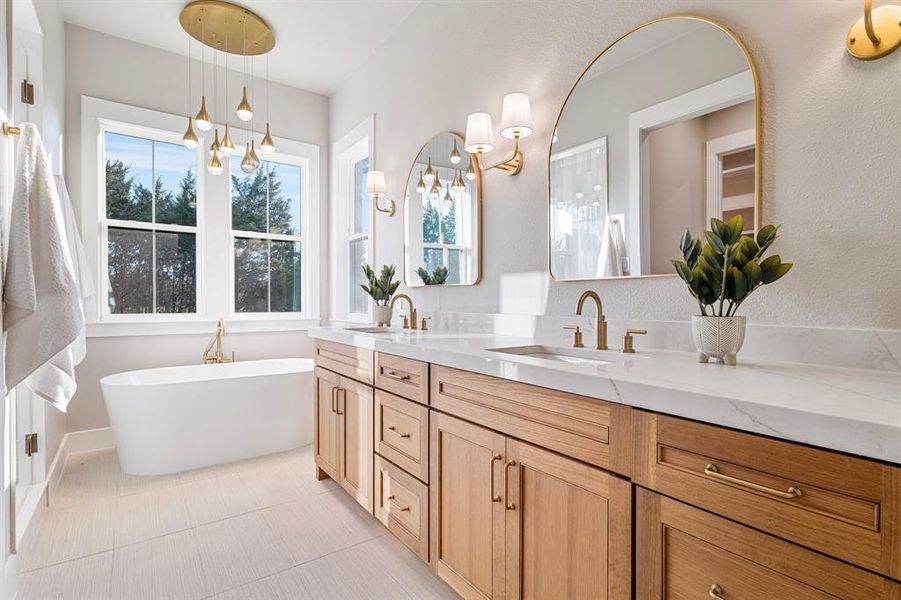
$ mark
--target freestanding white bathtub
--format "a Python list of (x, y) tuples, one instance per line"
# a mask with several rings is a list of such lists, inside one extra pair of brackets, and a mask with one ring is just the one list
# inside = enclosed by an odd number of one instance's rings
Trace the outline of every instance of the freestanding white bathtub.
[(286, 450), (311, 443), (313, 435), (313, 379), (314, 361), (310, 359), (273, 359), (232, 363), (147, 369), (110, 375), (100, 380), (102, 393), (116, 441), (120, 466), (125, 473), (136, 475), (155, 475), (172, 473), (239, 460)]

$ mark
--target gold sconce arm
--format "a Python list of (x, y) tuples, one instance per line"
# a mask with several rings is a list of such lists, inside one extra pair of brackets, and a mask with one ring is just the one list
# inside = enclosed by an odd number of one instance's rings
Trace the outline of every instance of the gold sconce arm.
[(388, 199), (388, 206), (384, 208), (380, 206), (380, 198), (375, 198), (375, 207), (378, 212), (386, 213), (389, 217), (393, 217), (396, 211), (396, 202), (392, 199)]
[(854, 57), (863, 60), (874, 60), (885, 56), (891, 53), (901, 45), (901, 6), (893, 5), (885, 5), (874, 10), (872, 6), (872, 0), (864, 0), (864, 14), (849, 30), (846, 40), (847, 51)]
[(2, 122), (2, 133), (4, 137), (8, 137), (22, 134), (21, 133), (21, 129), (15, 126), (8, 122)]
[[(506, 155), (502, 160), (494, 164), (488, 166), (482, 167), (483, 171), (494, 169), (498, 169), (508, 175), (517, 175), (522, 169), (524, 162), (524, 157), (519, 147), (520, 140), (520, 136), (516, 135), (514, 139), (514, 149)], [(481, 165), (483, 155), (479, 153), (479, 164)]]

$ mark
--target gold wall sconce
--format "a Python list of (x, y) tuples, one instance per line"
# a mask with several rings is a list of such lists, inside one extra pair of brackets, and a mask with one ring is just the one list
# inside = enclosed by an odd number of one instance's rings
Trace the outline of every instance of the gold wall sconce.
[(849, 31), (846, 40), (847, 51), (854, 57), (863, 60), (873, 60), (886, 56), (901, 46), (901, 6), (895, 5), (887, 5), (872, 9), (872, 0), (864, 0), (864, 16), (855, 23)]
[(393, 217), (396, 211), (396, 202), (392, 199), (388, 199), (388, 206), (383, 209), (380, 205), (380, 199), (387, 196), (387, 187), (384, 172), (375, 170), (369, 170), (366, 176), (366, 187), (367, 195), (374, 201), (374, 205), (377, 211), (385, 213), (390, 217)]
[[(514, 148), (500, 162), (482, 167), (482, 170), (498, 169), (510, 176), (516, 175), (522, 170), (524, 158), (519, 146), (520, 140), (527, 137), (533, 133), (533, 127), (529, 95), (521, 91), (505, 95), (503, 100), (500, 135), (504, 138), (514, 140)], [(480, 112), (468, 115), (464, 147), (467, 152), (478, 156), (478, 164), (483, 165), (482, 154), (495, 150), (492, 120), (489, 113)]]

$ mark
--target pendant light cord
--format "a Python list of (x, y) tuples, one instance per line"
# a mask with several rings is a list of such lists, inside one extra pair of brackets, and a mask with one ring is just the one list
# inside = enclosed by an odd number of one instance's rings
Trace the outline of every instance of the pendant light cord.
[(269, 81), (270, 77), (269, 70), (269, 54), (267, 51), (266, 56), (266, 102), (267, 116), (266, 120), (268, 125), (270, 121), (270, 94)]
[(191, 96), (192, 84), (192, 71), (191, 48), (191, 37), (188, 33), (187, 38), (188, 53), (187, 51), (188, 60), (187, 65), (188, 69), (187, 86), (187, 113), (190, 119), (192, 107)]

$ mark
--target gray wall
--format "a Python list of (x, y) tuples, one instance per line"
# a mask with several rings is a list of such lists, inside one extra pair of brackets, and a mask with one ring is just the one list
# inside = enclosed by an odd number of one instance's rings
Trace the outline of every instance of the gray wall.
[[(186, 113), (186, 57), (71, 25), (66, 25), (66, 168), (68, 188), (80, 215), (81, 189), (80, 132), (81, 123), (80, 98), (85, 95), (169, 113), (182, 114)], [(77, 369), (78, 391), (69, 408), (67, 425), (69, 432), (107, 426), (108, 420), (100, 392), (99, 379), (107, 374), (136, 369), (197, 363), (208, 338), (212, 335), (212, 328), (207, 335), (168, 335), (89, 338), (87, 358)], [(273, 135), (320, 145), (320, 197), (324, 216), (328, 187), (328, 98), (279, 84), (271, 84)], [(226, 339), (226, 351), (235, 351), (240, 360), (295, 356), (312, 356), (311, 342), (305, 332), (229, 333)], [(230, 98), (237, 98), (239, 79), (234, 72), (229, 78)], [(323, 219), (320, 235), (326, 248), (327, 226)], [(321, 305), (327, 306), (327, 286), (323, 284)], [(195, 84), (199, 87), (199, 65), (194, 68)], [(320, 265), (323, 277), (325, 260), (323, 255)], [(224, 70), (220, 75), (220, 87), (224, 81)], [(262, 82), (257, 81), (257, 89), (262, 91)], [(207, 227), (216, 227), (216, 223), (207, 223)]]
[[(860, 16), (859, 2), (759, 0), (621, 2), (569, 1), (515, 3), (472, 0), (464, 3), (424, 2), (331, 99), (331, 138), (336, 140), (371, 113), (376, 113), (376, 166), (386, 172), (391, 194), (401, 198), (407, 169), (420, 146), (436, 131), (464, 129), (467, 113), (488, 109), (498, 123), (502, 96), (517, 89), (531, 93), (536, 134), (524, 141), (525, 169), (515, 179), (493, 171), (484, 178), (484, 272), (480, 286), (412, 291), (415, 300), (423, 307), (447, 310), (492, 312), (518, 310), (560, 315), (572, 314), (579, 293), (588, 286), (599, 291), (609, 318), (686, 320), (693, 310), (693, 301), (676, 278), (576, 283), (548, 282), (547, 274), (546, 160), (553, 123), (570, 86), (596, 54), (619, 35), (647, 19), (674, 13), (694, 13), (716, 18), (734, 30), (751, 49), (761, 76), (763, 128), (763, 221), (783, 224), (777, 251), (797, 268), (787, 277), (743, 306), (752, 322), (771, 324), (901, 328), (901, 271), (892, 259), (901, 222), (901, 204), (898, 200), (901, 112), (893, 100), (901, 74), (901, 52), (872, 63), (849, 58), (843, 44), (848, 29)], [(376, 262), (402, 264), (403, 218), (376, 218)], [(456, 73), (448, 85), (426, 84), (428, 73)], [(435, 35), (435, 23), (453, 35)]]

